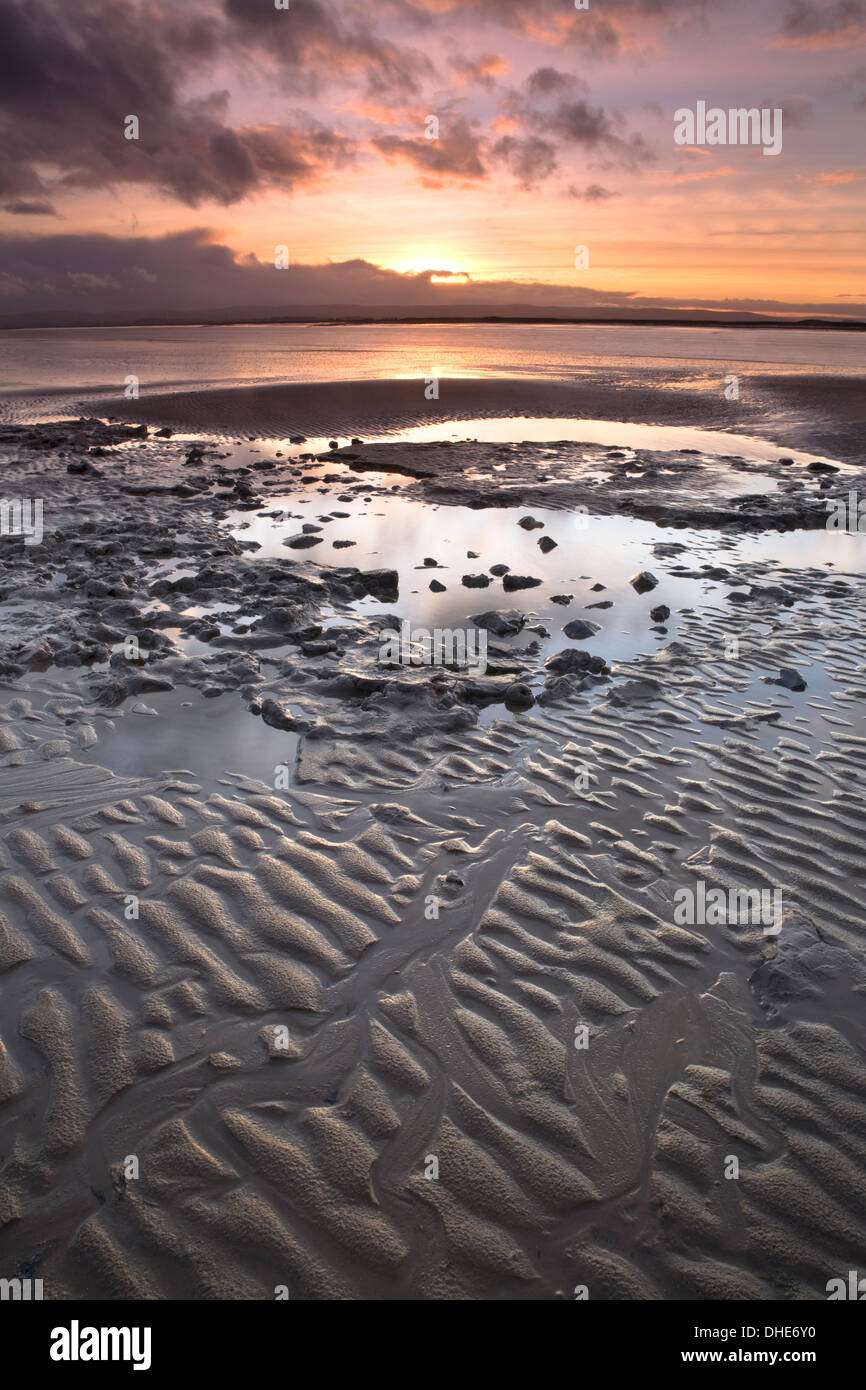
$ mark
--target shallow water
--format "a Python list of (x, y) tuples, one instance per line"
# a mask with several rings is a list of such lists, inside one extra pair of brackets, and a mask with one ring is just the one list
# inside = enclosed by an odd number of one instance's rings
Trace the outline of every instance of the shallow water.
[(127, 374), (138, 376), (143, 394), (283, 382), (319, 382), (385, 378), (514, 376), (578, 381), (587, 371), (634, 366), (664, 371), (718, 363), (745, 369), (862, 373), (866, 348), (862, 333), (826, 331), (625, 325), (485, 324), (314, 324), (248, 325), (121, 328), (19, 329), (0, 333), (0, 398), (6, 418), (41, 419), (69, 412), (69, 397), (121, 394)]

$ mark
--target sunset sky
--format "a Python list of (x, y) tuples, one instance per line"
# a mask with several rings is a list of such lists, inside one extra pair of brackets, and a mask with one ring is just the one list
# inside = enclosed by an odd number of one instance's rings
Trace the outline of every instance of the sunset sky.
[[(586, 11), (567, 0), (291, 0), (287, 11), (258, 0), (0, 0), (0, 313), (178, 310), (260, 305), (277, 313), (308, 305), (538, 304), (587, 309), (716, 308), (866, 314), (866, 0), (590, 0)], [(717, 107), (783, 108), (783, 149), (776, 158), (753, 146), (679, 147), (674, 141), (674, 112), (702, 101)], [(290, 269), (274, 268), (275, 246), (289, 246)], [(139, 117), (139, 140), (123, 137), (128, 115)], [(588, 267), (574, 267), (577, 245), (588, 247)], [(438, 139), (426, 138), (430, 116), (438, 120)]]

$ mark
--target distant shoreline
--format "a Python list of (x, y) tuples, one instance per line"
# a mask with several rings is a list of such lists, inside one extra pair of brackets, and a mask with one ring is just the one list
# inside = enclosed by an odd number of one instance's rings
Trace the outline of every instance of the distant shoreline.
[(808, 317), (796, 319), (760, 318), (667, 318), (649, 317), (605, 318), (549, 314), (543, 315), (501, 315), (429, 314), (431, 315), (378, 317), (370, 315), (313, 316), (307, 315), (281, 315), (258, 318), (249, 316), (200, 318), (159, 316), (85, 320), (74, 322), (21, 322), (27, 316), (7, 316), (7, 321), (0, 320), (0, 331), (51, 331), (75, 329), (116, 329), (120, 328), (270, 326), (283, 325), (334, 326), (410, 326), (454, 324), (634, 327), (759, 329), (862, 332), (866, 331), (866, 319), (835, 320), (819, 317)]

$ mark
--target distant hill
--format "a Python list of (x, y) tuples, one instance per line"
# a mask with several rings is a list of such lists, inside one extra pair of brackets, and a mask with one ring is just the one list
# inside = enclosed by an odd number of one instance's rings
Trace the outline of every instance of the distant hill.
[(45, 311), (0, 315), (0, 329), (35, 328), (99, 327), (305, 323), (367, 323), (514, 322), (680, 326), (722, 326), (866, 331), (866, 319), (811, 316), (803, 317), (768, 315), (747, 311), (677, 310), (661, 309), (639, 315), (616, 309), (585, 314), (570, 308), (552, 308), (519, 303), (496, 306), (437, 305), (435, 312), (422, 305), (369, 306), (341, 304), (311, 305), (298, 312), (276, 314), (263, 306), (229, 306), (222, 310), (203, 313), (141, 312), (133, 311), (95, 314), (73, 311), (59, 312)]

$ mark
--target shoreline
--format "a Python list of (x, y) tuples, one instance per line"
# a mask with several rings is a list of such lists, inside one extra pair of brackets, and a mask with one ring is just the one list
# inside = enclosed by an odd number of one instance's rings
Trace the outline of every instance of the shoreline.
[(655, 384), (645, 369), (625, 373), (609, 370), (607, 382), (566, 382), (521, 378), (439, 378), (437, 399), (425, 397), (425, 379), (382, 379), (320, 383), (293, 383), (145, 395), (134, 401), (108, 397), (89, 401), (90, 408), (107, 417), (186, 429), (201, 433), (234, 432), (280, 439), (290, 434), (321, 435), (331, 430), (344, 436), (476, 417), (563, 416), (663, 425), (685, 425), (706, 430), (728, 431), (768, 438), (783, 450), (786, 445), (854, 463), (865, 463), (862, 433), (862, 378), (834, 375), (757, 373), (742, 377), (740, 401), (725, 400), (723, 370), (718, 370), (719, 387), (713, 392), (701, 388), (684, 373), (669, 367), (662, 384)]

